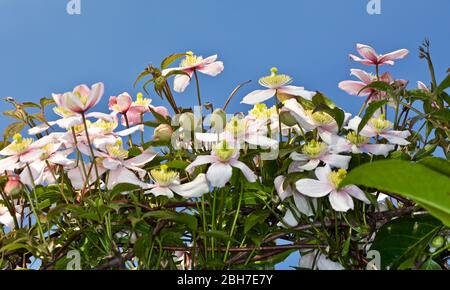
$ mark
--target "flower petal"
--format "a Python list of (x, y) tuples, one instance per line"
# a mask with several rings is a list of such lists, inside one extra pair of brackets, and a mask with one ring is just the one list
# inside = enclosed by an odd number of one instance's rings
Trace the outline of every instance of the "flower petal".
[(362, 201), (367, 204), (370, 204), (370, 201), (362, 190), (358, 187), (354, 185), (349, 185), (342, 188), (342, 191), (344, 191), (348, 194), (357, 199)]
[(381, 56), (379, 59), (380, 64), (383, 63), (389, 64), (393, 64), (393, 62), (389, 62), (397, 59), (401, 59), (405, 57), (409, 54), (409, 51), (406, 49), (400, 49), (386, 54)]
[(188, 172), (192, 173), (195, 168), (195, 167), (206, 164), (216, 162), (217, 158), (211, 155), (199, 155), (192, 163), (187, 166), (185, 170)]
[(220, 188), (225, 186), (226, 184), (230, 179), (232, 175), (232, 168), (229, 164), (220, 162), (217, 162), (212, 164), (209, 168), (207, 172), (207, 178), (210, 182), (213, 187), (217, 187)]
[(345, 169), (349, 168), (348, 167), (348, 165), (351, 159), (351, 156), (347, 156), (336, 154), (328, 154), (326, 155), (325, 155), (320, 158), (323, 162), (327, 164), (331, 167), (335, 167)]
[(256, 174), (244, 163), (235, 159), (232, 159), (228, 161), (230, 165), (239, 169), (241, 169), (240, 170), (249, 182), (254, 183), (252, 182), (256, 182), (257, 178)]
[(224, 69), (224, 65), (222, 61), (218, 61), (208, 64), (205, 65), (197, 69), (198, 71), (211, 76), (215, 76), (221, 73)]
[[(309, 217), (314, 215), (313, 209), (311, 208), (309, 198), (299, 193), (295, 193), (294, 196), (294, 201), (297, 208), (301, 213)], [(312, 199), (311, 203), (315, 206), (317, 206), (317, 202), (316, 199)]]
[(275, 188), (282, 202), (285, 198), (286, 198), (292, 195), (292, 192), (289, 186), (285, 189), (283, 185), (285, 180), (285, 176), (279, 176), (275, 178), (274, 183)]
[(353, 201), (349, 194), (348, 194), (344, 191), (337, 191), (333, 190), (329, 196), (329, 200), (332, 206), (335, 211), (344, 212), (348, 211), (349, 209), (353, 209), (354, 205)]
[(322, 197), (327, 195), (333, 190), (333, 186), (328, 182), (325, 182), (312, 179), (300, 179), (295, 183), (296, 187), (297, 190), (301, 193), (308, 196), (315, 197)]
[(158, 187), (155, 187), (148, 192), (152, 193), (155, 196), (166, 196), (170, 198), (173, 198), (173, 194), (172, 190), (167, 187), (162, 187), (156, 186)]
[(176, 75), (174, 78), (174, 91), (180, 93), (184, 92), (187, 86), (189, 85), (191, 77), (192, 77), (192, 72), (188, 72), (189, 75), (181, 74)]
[(266, 89), (264, 90), (256, 90), (246, 95), (241, 102), (242, 103), (246, 104), (253, 105), (264, 102), (265, 101), (269, 99), (275, 95), (276, 91), (275, 89)]
[(171, 189), (178, 194), (186, 198), (195, 198), (200, 197), (204, 194), (209, 192), (210, 188), (205, 174), (202, 173), (197, 176), (193, 181), (180, 185), (174, 185), (170, 186), (170, 190)]

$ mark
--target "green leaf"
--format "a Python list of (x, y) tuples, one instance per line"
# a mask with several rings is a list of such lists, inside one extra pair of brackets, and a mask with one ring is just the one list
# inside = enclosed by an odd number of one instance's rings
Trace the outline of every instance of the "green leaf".
[(434, 112), (431, 116), (441, 121), (448, 123), (450, 123), (450, 110), (446, 108), (442, 108)]
[[(440, 161), (428, 161), (428, 167), (419, 163), (415, 163), (402, 160), (383, 160), (368, 163), (353, 169), (342, 182), (340, 186), (352, 184), (365, 186), (378, 189), (378, 190), (398, 194), (412, 199), (448, 226), (450, 226), (450, 177), (438, 170), (434, 170), (431, 166), (437, 167), (444, 162)], [(448, 169), (448, 165), (443, 167), (446, 172)]]
[(438, 94), (439, 94), (449, 87), (450, 87), (450, 74), (448, 74), (446, 78), (442, 81), (436, 89), (434, 93), (437, 95)]
[(442, 270), (441, 266), (436, 262), (430, 258), (426, 261), (424, 262), (420, 269), (423, 270)]
[(169, 168), (178, 169), (184, 169), (190, 164), (186, 161), (182, 160), (172, 160), (165, 163)]
[(336, 107), (335, 103), (330, 99), (323, 94), (317, 91), (315, 95), (314, 96), (313, 95), (312, 102), (315, 106), (324, 105), (328, 106), (328, 107), (332, 108)]
[(3, 139), (8, 139), (12, 137), (17, 133), (20, 133), (24, 127), (26, 125), (22, 122), (15, 122), (10, 124), (9, 124), (4, 131), (3, 137), (5, 138)]
[(140, 187), (134, 184), (125, 183), (121, 183), (119, 184), (118, 184), (111, 190), (110, 195), (114, 196), (118, 194), (124, 194), (130, 191), (132, 191), (140, 189)]
[(185, 224), (188, 228), (195, 231), (197, 228), (197, 220), (195, 216), (189, 214), (166, 210), (159, 210), (157, 211), (151, 211), (144, 214), (143, 217), (152, 217), (154, 218), (168, 220)]
[(392, 86), (387, 83), (383, 81), (376, 81), (367, 85), (361, 89), (358, 93), (358, 95), (363, 91), (366, 89), (371, 88), (386, 92), (391, 92), (392, 90)]
[(244, 225), (244, 233), (246, 233), (257, 224), (264, 222), (270, 214), (270, 211), (264, 210), (256, 210), (251, 213), (246, 217)]
[(340, 130), (343, 124), (345, 119), (345, 112), (337, 107), (331, 108), (326, 105), (322, 104), (317, 106), (316, 107), (313, 112), (316, 112), (321, 111), (326, 113), (330, 115), (335, 120), (338, 125), (339, 130)]
[(434, 157), (429, 157), (419, 161), (419, 163), (431, 169), (441, 173), (449, 177), (450, 177), (450, 162), (442, 158)]
[(170, 55), (164, 59), (161, 63), (161, 69), (165, 69), (166, 68), (170, 65), (175, 61), (180, 58), (187, 55), (185, 54), (187, 53), (177, 53), (179, 54), (174, 54)]
[(421, 253), (435, 234), (442, 226), (439, 221), (429, 216), (422, 216), (418, 217), (403, 217), (391, 221), (382, 226), (376, 234), (375, 239), (370, 249), (379, 251), (381, 258), (381, 266), (384, 270), (389, 267), (389, 269), (396, 269), (404, 262), (410, 259), (415, 260)]
[(44, 98), (46, 97), (40, 99), (40, 104), (42, 108), (46, 107), (48, 105), (55, 104), (55, 103), (54, 99), (50, 98)]
[(378, 101), (370, 103), (366, 109), (365, 114), (361, 120), (360, 124), (359, 124), (357, 133), (359, 134), (359, 133), (364, 127), (367, 123), (372, 117), (376, 111), (386, 104), (387, 104), (388, 101), (386, 100), (380, 100), (382, 101)]
[(41, 108), (40, 105), (37, 104), (32, 102), (26, 102), (22, 103), (22, 106), (26, 108), (39, 108), (39, 109)]
[(210, 230), (205, 233), (206, 238), (207, 237), (212, 237), (219, 240), (227, 242), (230, 241), (237, 243), (239, 243), (240, 242), (233, 238), (229, 235), (229, 234), (223, 231), (215, 230)]

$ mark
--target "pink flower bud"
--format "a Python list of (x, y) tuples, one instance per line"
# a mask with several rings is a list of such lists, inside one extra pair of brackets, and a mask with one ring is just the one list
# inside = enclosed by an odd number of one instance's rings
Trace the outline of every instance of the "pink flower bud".
[(167, 108), (163, 106), (150, 106), (152, 110), (156, 112), (158, 114), (164, 117), (165, 118), (169, 117), (169, 112)]
[(170, 141), (173, 133), (173, 130), (171, 126), (167, 124), (160, 124), (159, 126), (155, 128), (154, 133), (153, 139), (156, 141), (161, 141), (166, 142)]
[(8, 180), (4, 188), (4, 192), (8, 195), (13, 195), (19, 193), (22, 189), (22, 184), (21, 184), (19, 176), (12, 175), (8, 175)]
[(132, 99), (130, 95), (128, 93), (124, 92), (118, 96), (111, 96), (109, 100), (109, 109), (123, 114), (127, 112), (129, 109), (132, 103)]

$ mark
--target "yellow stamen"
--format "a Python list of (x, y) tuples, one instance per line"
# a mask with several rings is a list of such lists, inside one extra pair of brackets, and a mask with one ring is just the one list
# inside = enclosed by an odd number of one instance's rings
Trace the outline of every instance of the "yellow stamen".
[(128, 156), (128, 151), (122, 148), (122, 142), (119, 138), (119, 140), (117, 140), (115, 145), (108, 144), (106, 145), (106, 149), (109, 155), (114, 158), (120, 159), (122, 160), (127, 158)]
[(132, 103), (133, 105), (148, 106), (149, 106), (152, 100), (148, 98), (144, 98), (142, 93), (138, 92), (140, 93), (137, 94), (136, 101)]
[(189, 67), (197, 65), (199, 62), (203, 60), (204, 59), (200, 56), (195, 56), (193, 52), (191, 51), (187, 51), (186, 54), (185, 58), (182, 60), (180, 66), (183, 67)]
[(353, 132), (349, 132), (346, 137), (348, 141), (355, 145), (359, 145), (367, 143), (367, 141), (370, 139), (367, 137), (361, 136), (356, 134), (356, 132), (352, 131)]
[(164, 165), (161, 165), (159, 171), (158, 169), (154, 169), (150, 171), (150, 175), (151, 175), (155, 182), (161, 186), (167, 186), (171, 184), (179, 178), (179, 173), (169, 170), (169, 168), (167, 165), (163, 164)]
[(13, 137), (14, 142), (11, 144), (9, 148), (18, 154), (25, 152), (33, 142), (33, 139), (31, 138), (23, 138), (20, 133), (16, 133)]
[(219, 143), (214, 146), (213, 150), (218, 159), (223, 162), (229, 161), (236, 152), (237, 150), (236, 148), (232, 148), (228, 146), (228, 142), (224, 140), (223, 141)]
[(339, 187), (340, 183), (344, 180), (347, 174), (347, 171), (344, 169), (339, 169), (338, 171), (334, 171), (330, 173), (329, 178), (330, 181), (336, 188)]
[(302, 153), (312, 158), (316, 158), (320, 156), (326, 151), (328, 147), (325, 143), (321, 142), (318, 142), (314, 140), (304, 145), (302, 149)]
[(385, 115), (383, 114), (382, 114), (377, 118), (372, 118), (369, 120), (369, 124), (378, 131), (382, 131), (387, 129), (391, 129), (393, 126), (392, 122), (389, 121), (385, 119)]
[(324, 112), (314, 112), (313, 114), (313, 110), (307, 110), (305, 111), (308, 116), (310, 116), (311, 119), (318, 124), (323, 125), (329, 124), (333, 122), (335, 120), (330, 115)]
[(272, 73), (268, 76), (266, 76), (259, 79), (259, 83), (263, 86), (270, 88), (278, 88), (282, 86), (289, 84), (292, 80), (293, 79), (289, 76), (284, 74), (276, 74), (278, 73), (278, 69), (276, 67), (272, 67), (270, 71)]

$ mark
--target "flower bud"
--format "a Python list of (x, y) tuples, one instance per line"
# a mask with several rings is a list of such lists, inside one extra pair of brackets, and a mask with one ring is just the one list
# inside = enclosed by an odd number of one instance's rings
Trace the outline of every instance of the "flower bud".
[(169, 112), (167, 108), (163, 106), (150, 106), (153, 111), (162, 116), (165, 118), (169, 117), (170, 116)]
[(441, 248), (444, 245), (445, 241), (443, 237), (442, 236), (438, 236), (434, 238), (431, 243), (431, 246), (437, 249)]
[(160, 125), (154, 129), (154, 133), (153, 137), (154, 141), (161, 141), (166, 142), (170, 141), (173, 133), (173, 130), (171, 126), (167, 124), (162, 124)]
[(295, 118), (291, 115), (289, 111), (283, 111), (283, 109), (280, 113), (280, 116), (281, 122), (287, 126), (291, 127), (296, 125), (297, 123)]
[(19, 176), (10, 175), (9, 177), (8, 175), (8, 180), (6, 184), (5, 183), (4, 192), (8, 195), (14, 195), (18, 193), (22, 190), (22, 184), (21, 184)]
[(211, 127), (218, 129), (220, 129), (219, 130), (224, 128), (227, 122), (226, 112), (224, 110), (220, 109), (215, 109), (211, 115)]

